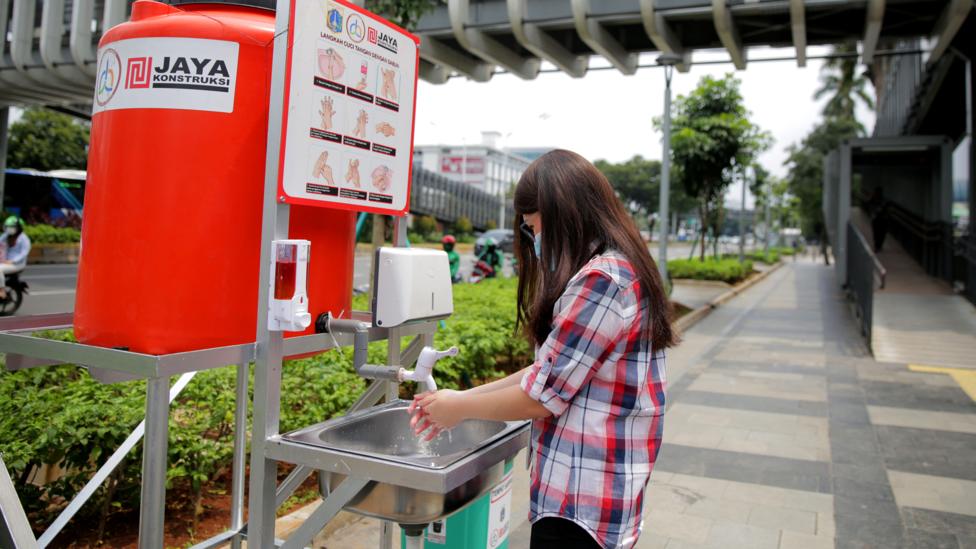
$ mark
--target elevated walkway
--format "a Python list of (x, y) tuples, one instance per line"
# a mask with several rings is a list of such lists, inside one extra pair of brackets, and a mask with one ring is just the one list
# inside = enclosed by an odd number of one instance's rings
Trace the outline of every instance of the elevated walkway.
[[(886, 271), (885, 286), (874, 293), (871, 345), (876, 360), (883, 362), (976, 369), (976, 308), (961, 296), (955, 294), (946, 282), (931, 276), (912, 258), (897, 240), (889, 236), (876, 256)], [(873, 242), (873, 233), (866, 215), (859, 208), (852, 208), (851, 220), (869, 242)]]

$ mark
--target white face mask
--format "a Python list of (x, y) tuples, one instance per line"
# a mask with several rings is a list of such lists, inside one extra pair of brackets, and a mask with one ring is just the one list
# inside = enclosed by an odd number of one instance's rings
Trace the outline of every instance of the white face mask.
[(6, 234), (11, 235), (15, 235), (18, 233), (17, 228), (18, 227), (12, 226), (8, 227), (6, 227), (5, 230)]

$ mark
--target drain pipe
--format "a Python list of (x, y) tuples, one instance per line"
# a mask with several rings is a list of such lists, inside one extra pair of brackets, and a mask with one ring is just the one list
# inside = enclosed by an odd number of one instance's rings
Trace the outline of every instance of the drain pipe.
[(329, 312), (320, 314), (315, 323), (316, 333), (341, 334), (353, 334), (354, 344), (353, 366), (357, 374), (366, 379), (379, 379), (397, 381), (400, 368), (391, 366), (367, 364), (370, 325), (362, 321), (343, 319), (336, 319)]

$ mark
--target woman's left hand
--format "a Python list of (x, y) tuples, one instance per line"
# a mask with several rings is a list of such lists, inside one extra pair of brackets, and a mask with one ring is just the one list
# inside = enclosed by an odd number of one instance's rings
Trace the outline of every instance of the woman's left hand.
[(445, 389), (434, 392), (427, 392), (416, 395), (408, 410), (412, 415), (411, 424), (416, 434), (419, 435), (429, 429), (424, 440), (431, 440), (444, 430), (451, 429), (464, 419), (460, 409), (461, 399), (459, 391)]

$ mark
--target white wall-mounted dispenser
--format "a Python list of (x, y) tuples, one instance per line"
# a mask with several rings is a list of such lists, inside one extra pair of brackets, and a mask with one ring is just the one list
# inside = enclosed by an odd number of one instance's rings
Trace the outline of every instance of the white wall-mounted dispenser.
[(453, 314), (453, 298), (449, 264), (446, 252), (431, 249), (382, 247), (377, 250), (374, 271), (373, 321), (375, 326), (386, 328), (394, 327), (410, 322), (445, 318)]
[(269, 307), (268, 330), (273, 331), (302, 331), (311, 324), (311, 316), (308, 310), (308, 301), (306, 285), (310, 248), (310, 240), (273, 240), (270, 260), (272, 276), (269, 281)]

